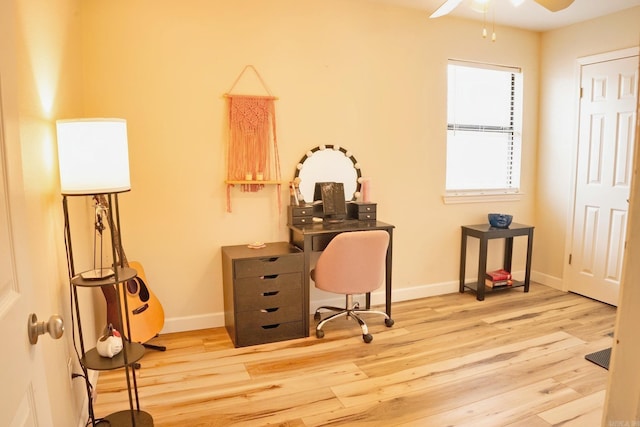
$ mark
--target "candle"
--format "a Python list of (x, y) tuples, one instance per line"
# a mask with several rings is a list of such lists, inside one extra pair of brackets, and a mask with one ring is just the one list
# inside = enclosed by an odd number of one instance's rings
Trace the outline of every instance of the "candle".
[(264, 176), (262, 172), (258, 172), (256, 175), (256, 180), (261, 181), (264, 179)]
[(363, 202), (368, 203), (370, 202), (371, 196), (370, 180), (368, 179), (363, 179), (361, 186), (362, 198)]
[(249, 181), (252, 180), (252, 174), (251, 172), (247, 172), (245, 175), (245, 180)]

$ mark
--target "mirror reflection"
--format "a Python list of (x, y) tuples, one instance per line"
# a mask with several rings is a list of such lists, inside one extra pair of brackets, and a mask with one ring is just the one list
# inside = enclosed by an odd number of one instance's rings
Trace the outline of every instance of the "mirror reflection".
[(345, 149), (336, 145), (323, 145), (314, 148), (306, 153), (297, 166), (295, 174), (295, 180), (298, 184), (304, 200), (308, 203), (313, 202), (314, 198), (315, 182), (340, 182), (344, 184), (345, 201), (356, 200), (359, 196), (361, 180), (361, 173), (359, 165), (353, 155)]

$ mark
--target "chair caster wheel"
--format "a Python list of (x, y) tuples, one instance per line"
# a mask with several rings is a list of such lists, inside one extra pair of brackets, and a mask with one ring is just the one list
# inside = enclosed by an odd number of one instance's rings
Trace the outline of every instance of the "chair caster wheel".
[(395, 322), (394, 321), (393, 319), (389, 318), (390, 319), (385, 319), (385, 324), (388, 328), (389, 327), (393, 326)]
[(316, 337), (319, 338), (323, 338), (324, 336), (325, 335), (323, 330), (316, 330)]
[(363, 334), (363, 340), (365, 343), (369, 343), (373, 340), (373, 336), (370, 334)]
[(319, 321), (321, 320), (321, 316), (319, 312), (316, 312), (314, 315), (314, 319), (315, 321)]

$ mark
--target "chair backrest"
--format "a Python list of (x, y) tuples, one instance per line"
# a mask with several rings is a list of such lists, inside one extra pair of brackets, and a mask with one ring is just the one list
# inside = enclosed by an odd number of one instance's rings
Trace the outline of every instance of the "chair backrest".
[(368, 230), (341, 233), (332, 239), (318, 259), (313, 275), (316, 287), (330, 292), (346, 294), (360, 294), (370, 292), (380, 287), (384, 279), (386, 254), (389, 243), (389, 233), (383, 230)]

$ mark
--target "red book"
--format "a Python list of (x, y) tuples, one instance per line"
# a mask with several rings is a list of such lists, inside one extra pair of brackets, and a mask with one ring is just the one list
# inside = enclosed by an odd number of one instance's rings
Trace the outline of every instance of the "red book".
[(511, 280), (512, 278), (511, 273), (503, 269), (501, 269), (492, 271), (486, 273), (486, 278), (489, 279), (494, 282), (500, 281)]

